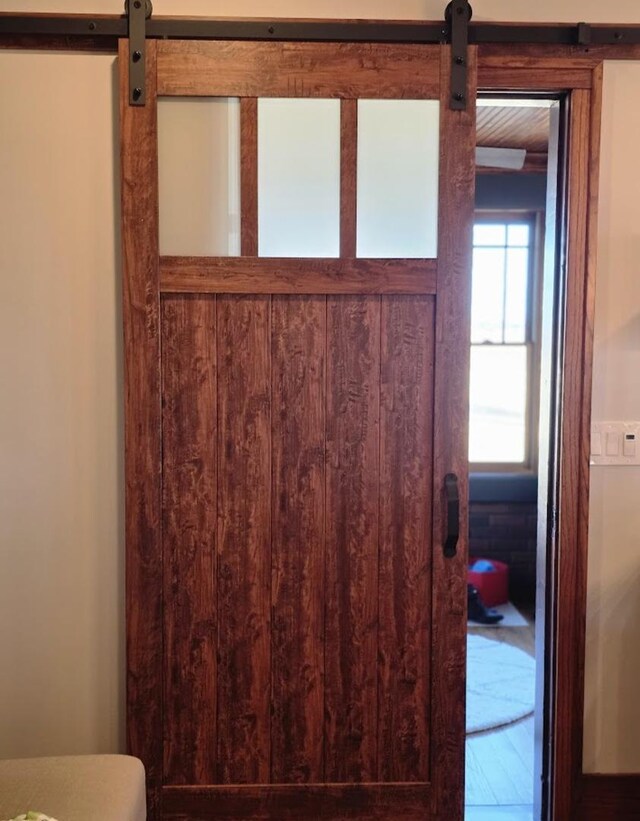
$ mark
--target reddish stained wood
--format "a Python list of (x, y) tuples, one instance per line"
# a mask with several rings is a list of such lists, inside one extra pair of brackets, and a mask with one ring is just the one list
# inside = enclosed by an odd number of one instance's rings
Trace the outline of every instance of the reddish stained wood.
[(596, 69), (594, 91), (577, 90), (572, 93), (569, 113), (567, 271), (562, 402), (562, 422), (560, 459), (559, 538), (557, 576), (556, 676), (554, 714), (554, 771), (553, 812), (558, 821), (576, 818), (578, 789), (582, 770), (583, 739), (585, 627), (587, 588), (589, 493), (589, 454), (593, 344), (593, 324), (595, 312), (595, 278), (602, 69)]
[(168, 787), (163, 790), (163, 817), (172, 821), (234, 821), (240, 819), (268, 821), (343, 821), (358, 819), (362, 821), (388, 821), (400, 818), (404, 821), (424, 821), (429, 818), (430, 788), (429, 784), (383, 784), (373, 783), (364, 785), (346, 784), (311, 784), (303, 786), (284, 785), (192, 788), (186, 787)]
[(435, 294), (437, 262), (432, 259), (304, 259), (248, 257), (161, 257), (161, 289), (166, 293), (328, 294), (400, 293), (405, 294)]
[[(587, 46), (573, 45), (560, 45), (516, 43), (501, 43), (499, 44), (486, 44), (478, 46), (479, 71), (486, 65), (498, 66), (501, 61), (504, 67), (532, 67), (539, 66), (556, 68), (559, 72), (576, 68), (594, 69), (605, 60), (640, 60), (640, 44), (592, 45)], [(621, 26), (622, 31), (626, 27)]]
[(119, 47), (123, 277), (123, 303), (125, 391), (126, 594), (127, 648), (127, 747), (129, 752), (143, 760), (147, 772), (149, 818), (156, 818), (162, 774), (162, 677), (163, 673), (162, 640), (161, 445), (160, 319), (159, 310), (156, 73), (156, 43), (149, 43), (146, 62), (147, 104), (143, 107), (131, 107), (128, 102), (128, 41), (121, 41)]
[(118, 52), (118, 37), (81, 37), (30, 35), (0, 35), (0, 49), (6, 49), (86, 52), (96, 54), (113, 54)]
[(340, 227), (340, 255), (344, 258), (356, 258), (357, 232), (357, 127), (358, 101), (354, 99), (342, 99), (341, 104), (341, 158)]
[(326, 302), (325, 297), (284, 296), (272, 299), (272, 438), (273, 457), (272, 550), (272, 711), (271, 734), (272, 765), (271, 780), (276, 783), (323, 781), (324, 676), (324, 481)]
[(585, 821), (633, 821), (640, 818), (640, 774), (623, 774), (605, 775), (595, 774), (582, 776), (581, 780), (575, 817)]
[(271, 499), (270, 424), (269, 298), (222, 296), (217, 298), (218, 392), (218, 615), (218, 783), (268, 783), (270, 769), (270, 704), (270, 590), (271, 580), (270, 521)]
[(558, 46), (539, 43), (535, 44), (523, 43), (498, 43), (478, 45), (478, 74), (487, 68), (501, 68), (505, 72), (515, 69), (548, 70), (565, 71), (586, 70), (590, 71), (594, 69), (601, 59), (591, 52), (600, 47), (594, 46), (589, 47), (581, 46)]
[[(434, 412), (434, 479), (432, 648), (431, 751), (431, 771), (434, 788), (434, 818), (463, 818), (465, 721), (464, 716), (466, 669), (466, 588), (468, 541), (468, 395), (469, 383), (471, 255), (475, 181), (475, 107), (471, 106), (465, 111), (452, 111), (448, 104), (450, 93), (450, 47), (443, 46), (441, 83), (440, 130), (441, 147), (438, 246), (438, 296), (436, 308), (436, 346)], [(460, 536), (456, 558), (444, 559), (443, 551), (446, 528), (444, 477), (450, 471), (458, 476), (460, 497)], [(473, 46), (469, 51), (467, 100), (476, 98), (476, 51)]]
[(241, 251), (243, 256), (257, 256), (258, 252), (258, 149), (257, 98), (241, 98), (240, 103), (240, 140), (241, 162)]
[(325, 673), (326, 679), (325, 780), (334, 781), (375, 781), (377, 772), (377, 682), (378, 552), (379, 395), (380, 363), (380, 298), (359, 296), (355, 297), (328, 297), (327, 309), (328, 362), (327, 366), (326, 511), (326, 560)]
[(541, 91), (567, 90), (573, 88), (590, 88), (592, 80), (592, 71), (587, 68), (564, 69), (560, 70), (556, 67), (543, 68), (536, 64), (535, 59), (529, 67), (512, 67), (505, 71), (505, 66), (486, 64), (479, 68), (478, 75), (478, 86), (482, 89), (520, 89), (524, 90), (537, 89)]
[(405, 44), (233, 41), (176, 41), (158, 42), (158, 94), (188, 96), (283, 97), (316, 97), (438, 99), (439, 47), (433, 45)]
[(429, 738), (430, 660), (428, 651), (430, 635), (431, 560), (433, 480), (432, 474), (433, 426), (434, 300), (430, 297), (383, 297), (381, 327), (380, 509), (379, 632), (379, 692), (378, 776), (381, 781), (424, 781), (429, 779)]
[(208, 784), (216, 782), (216, 630), (215, 549), (217, 480), (216, 473), (216, 344), (215, 331), (216, 297), (167, 297), (162, 302), (163, 394), (163, 512), (165, 692), (164, 724), (165, 730), (165, 784)]

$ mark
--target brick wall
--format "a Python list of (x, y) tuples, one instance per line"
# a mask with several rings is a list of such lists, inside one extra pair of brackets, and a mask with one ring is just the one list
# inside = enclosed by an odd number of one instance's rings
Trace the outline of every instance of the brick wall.
[(470, 558), (481, 557), (499, 560), (509, 565), (510, 597), (515, 603), (532, 606), (535, 602), (537, 506), (535, 502), (525, 503), (518, 502), (498, 503), (471, 502), (469, 524), (470, 530)]

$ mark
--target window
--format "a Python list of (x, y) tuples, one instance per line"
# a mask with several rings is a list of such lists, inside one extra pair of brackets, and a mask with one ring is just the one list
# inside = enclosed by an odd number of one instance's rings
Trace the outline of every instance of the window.
[(474, 226), (472, 292), (469, 459), (475, 470), (533, 470), (536, 462), (534, 428), (536, 417), (534, 380), (537, 360), (534, 349), (534, 284), (536, 233), (536, 214), (515, 213), (510, 215), (478, 215)]

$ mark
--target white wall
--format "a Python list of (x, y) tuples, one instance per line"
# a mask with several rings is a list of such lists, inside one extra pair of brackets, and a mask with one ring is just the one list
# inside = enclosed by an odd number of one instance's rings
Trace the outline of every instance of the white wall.
[(121, 325), (114, 176), (113, 57), (0, 51), (0, 511), (0, 756), (115, 750), (122, 746), (123, 656), (123, 521)]
[[(123, 510), (119, 267), (113, 125), (113, 58), (106, 56), (0, 52), (0, 605), (0, 756), (119, 750), (123, 745)], [(639, 613), (637, 548), (640, 529), (640, 473), (626, 469), (594, 469), (590, 579), (586, 763), (588, 770), (640, 770), (640, 736), (635, 694), (640, 677), (640, 650), (633, 638)], [(639, 131), (640, 78), (637, 66), (607, 66), (595, 396), (595, 410), (604, 415), (640, 416), (637, 373), (639, 289), (635, 267), (640, 244), (633, 217), (637, 211), (638, 173), (632, 162)], [(272, 0), (154, 0), (155, 13), (249, 16), (442, 18), (445, 0)], [(640, 22), (640, 4), (633, 0), (607, 5), (598, 0), (518, 0), (475, 0), (475, 19), (616, 22)], [(122, 0), (0, 0), (0, 11), (122, 12)]]
[[(591, 468), (590, 543), (588, 598), (584, 768), (591, 772), (640, 772), (640, 634), (640, 467), (599, 467)], [(610, 63), (605, 64), (599, 222), (599, 241), (594, 370), (593, 417), (596, 421), (640, 419), (640, 224), (638, 220), (637, 198), (640, 191), (640, 168), (637, 157), (640, 111), (635, 104), (640, 90), (640, 63)]]

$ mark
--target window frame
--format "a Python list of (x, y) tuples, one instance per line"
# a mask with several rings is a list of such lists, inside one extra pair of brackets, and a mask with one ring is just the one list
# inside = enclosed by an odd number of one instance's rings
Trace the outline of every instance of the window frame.
[(509, 224), (527, 222), (530, 226), (529, 260), (525, 333), (525, 343), (474, 343), (470, 341), (470, 352), (474, 347), (493, 346), (525, 346), (527, 353), (527, 368), (525, 410), (525, 459), (521, 462), (469, 462), (470, 472), (477, 474), (508, 474), (537, 475), (538, 468), (540, 369), (540, 348), (542, 265), (544, 244), (544, 231), (545, 213), (543, 209), (476, 209), (474, 216), (474, 225), (485, 223)]

